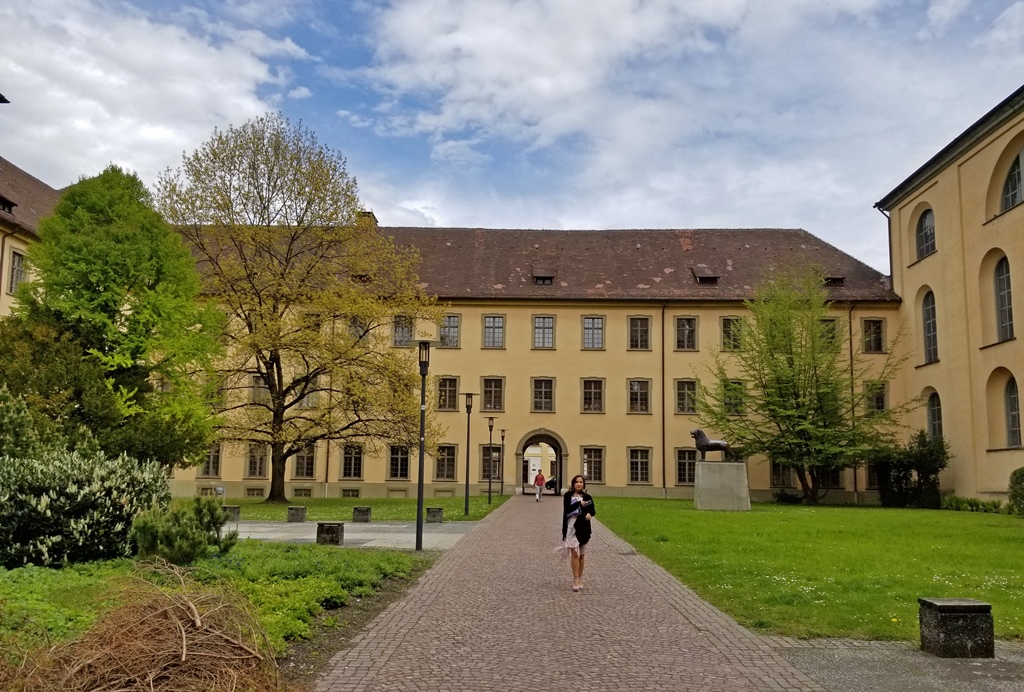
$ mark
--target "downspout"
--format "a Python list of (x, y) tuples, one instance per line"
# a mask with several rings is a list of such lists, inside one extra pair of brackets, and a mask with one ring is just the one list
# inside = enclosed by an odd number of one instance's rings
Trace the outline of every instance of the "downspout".
[[(893, 264), (894, 253), (892, 240), (893, 236), (891, 216), (882, 208), (877, 203), (873, 206), (886, 218), (887, 222), (888, 253), (889, 257), (889, 287), (893, 292), (895, 289), (892, 282), (894, 277)], [(850, 345), (851, 353), (850, 357), (851, 383), (851, 396), (853, 393), (853, 389), (854, 385), (852, 376), (853, 372), (853, 347), (851, 338)], [(855, 475), (855, 504), (857, 501), (856, 473)], [(855, 416), (855, 411), (850, 413)], [(851, 315), (852, 313), (852, 304), (851, 306)]]
[(667, 487), (666, 468), (667, 464), (666, 453), (666, 412), (668, 396), (668, 389), (666, 386), (666, 370), (665, 359), (666, 345), (665, 318), (666, 306), (663, 302), (661, 313), (661, 380), (662, 394), (661, 417), (661, 447), (662, 469), (662, 491), (663, 499), (667, 499)]
[[(855, 385), (853, 381), (854, 371), (854, 356), (852, 320), (853, 304), (851, 301), (848, 306), (848, 360), (850, 376), (851, 404), (854, 400), (855, 392)], [(858, 470), (855, 465), (853, 480), (854, 504), (859, 506), (858, 475)], [(851, 408), (851, 418), (855, 417), (856, 411)]]

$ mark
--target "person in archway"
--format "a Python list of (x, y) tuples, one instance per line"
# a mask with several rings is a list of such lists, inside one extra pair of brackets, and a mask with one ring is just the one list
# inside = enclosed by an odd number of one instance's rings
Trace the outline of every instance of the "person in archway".
[(591, 535), (591, 519), (596, 513), (593, 498), (585, 492), (586, 484), (582, 475), (576, 475), (571, 480), (570, 487), (563, 496), (562, 538), (563, 542), (559, 549), (570, 557), (573, 579), (573, 591), (579, 591), (582, 587), (586, 548)]
[(546, 480), (541, 469), (538, 469), (537, 473), (534, 479), (533, 483), (535, 487), (536, 501), (540, 503), (542, 493)]

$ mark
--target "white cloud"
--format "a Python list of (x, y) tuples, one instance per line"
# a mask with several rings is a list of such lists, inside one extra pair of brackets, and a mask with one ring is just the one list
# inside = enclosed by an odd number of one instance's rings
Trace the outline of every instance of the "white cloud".
[(293, 99), (306, 99), (312, 97), (313, 93), (310, 89), (304, 86), (295, 88), (288, 92), (288, 98)]

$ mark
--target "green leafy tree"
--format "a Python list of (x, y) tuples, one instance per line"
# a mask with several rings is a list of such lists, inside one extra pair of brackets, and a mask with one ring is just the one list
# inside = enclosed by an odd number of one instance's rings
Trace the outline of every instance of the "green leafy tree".
[(800, 484), (805, 502), (815, 503), (821, 498), (823, 481), (832, 471), (862, 464), (869, 452), (891, 439), (899, 416), (915, 403), (876, 410), (871, 404), (875, 389), (891, 381), (905, 360), (893, 348), (883, 362), (870, 361), (843, 340), (847, 325), (829, 301), (820, 273), (810, 267), (797, 272), (775, 274), (757, 287), (754, 298), (744, 304), (748, 312), (735, 336), (735, 349), (714, 355), (710, 381), (703, 381), (698, 388), (698, 410), (701, 423), (726, 438), (743, 455), (763, 455), (770, 460), (793, 469)]
[(287, 459), (323, 440), (361, 441), (372, 446), (383, 439), (410, 445), (418, 440), (418, 374), (412, 349), (391, 348), (390, 333), (395, 319), (412, 326), (417, 319), (439, 320), (435, 306), (417, 283), (415, 251), (399, 247), (378, 231), (374, 217), (361, 211), (356, 186), (340, 154), (320, 144), (311, 131), (274, 113), (217, 132), (174, 171), (167, 170), (157, 185), (158, 207), (184, 236), (198, 260), (205, 293), (216, 298), (229, 317), (223, 334), (229, 355), (219, 364), (224, 396), (222, 437), (270, 447), (271, 486), (267, 501), (283, 501)]
[(30, 458), (37, 455), (41, 449), (41, 445), (35, 429), (32, 417), (27, 407), (20, 397), (13, 396), (4, 384), (0, 389), (0, 457), (8, 457), (16, 459)]
[(112, 165), (97, 176), (80, 180), (64, 192), (52, 215), (40, 221), (41, 242), (30, 248), (29, 259), (35, 278), (20, 287), (14, 314), (5, 319), (0, 331), (11, 339), (9, 353), (0, 358), (0, 375), (41, 416), (66, 429), (84, 425), (109, 455), (122, 453), (171, 465), (198, 459), (208, 448), (214, 428), (208, 393), (212, 381), (202, 376), (218, 353), (220, 311), (197, 301), (199, 284), (194, 262), (181, 239), (153, 208), (151, 197), (137, 176)]
[(876, 450), (872, 457), (878, 479), (880, 501), (883, 506), (894, 507), (906, 507), (910, 506), (937, 509), (941, 507), (942, 501), (939, 492), (939, 473), (947, 467), (951, 456), (948, 443), (943, 436), (933, 436), (924, 430), (918, 430), (906, 444), (896, 444)]

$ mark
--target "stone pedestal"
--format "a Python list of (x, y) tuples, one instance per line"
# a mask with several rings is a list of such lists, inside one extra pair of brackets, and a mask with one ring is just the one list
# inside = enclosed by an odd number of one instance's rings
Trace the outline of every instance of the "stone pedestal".
[(426, 523), (443, 523), (443, 507), (428, 507), (426, 510)]
[(973, 599), (959, 598), (918, 598), (921, 645), (922, 650), (940, 657), (963, 658), (994, 658), (994, 626), (990, 604)]
[(228, 522), (236, 523), (240, 521), (240, 506), (236, 505), (223, 505), (222, 508), (225, 514), (226, 520)]
[(353, 516), (352, 521), (356, 523), (371, 523), (371, 507), (357, 507), (359, 506), (353, 508)]
[(335, 545), (342, 545), (344, 537), (344, 522), (318, 522), (317, 526), (316, 541), (317, 544)]
[(288, 506), (287, 522), (306, 522), (306, 506)]
[(746, 465), (741, 462), (696, 462), (696, 470), (694, 500), (696, 510), (750, 511), (750, 504)]

